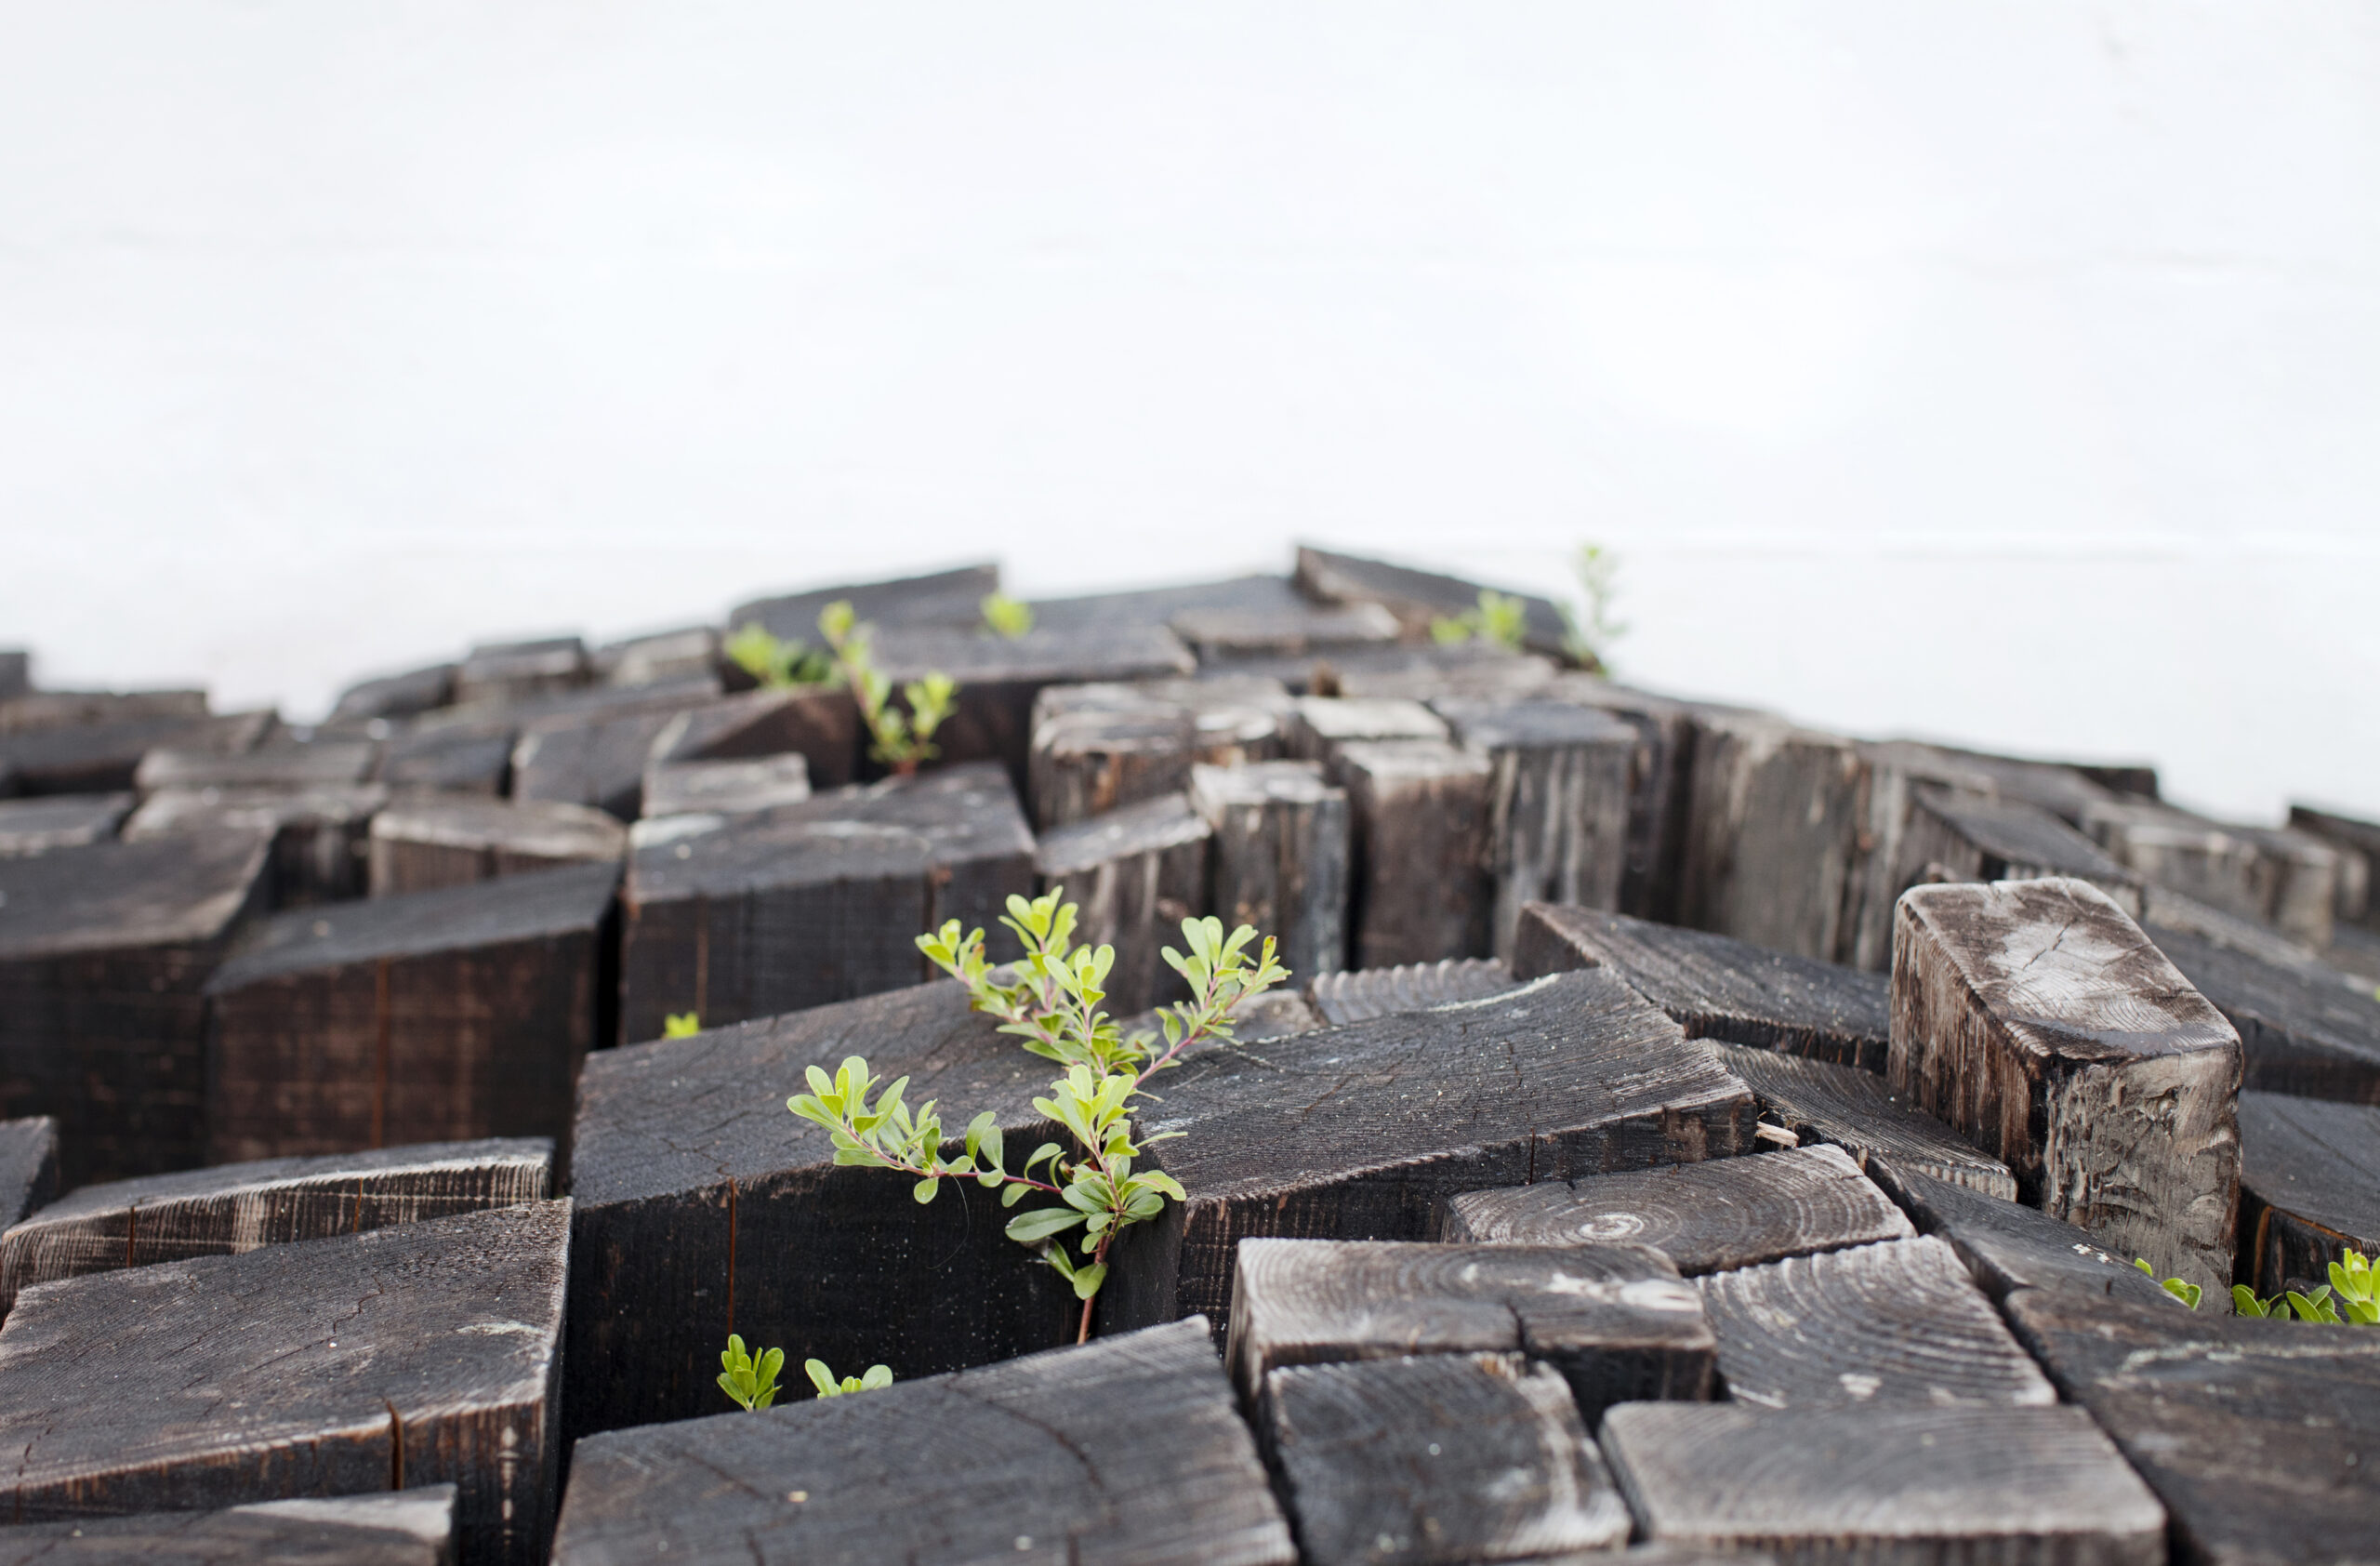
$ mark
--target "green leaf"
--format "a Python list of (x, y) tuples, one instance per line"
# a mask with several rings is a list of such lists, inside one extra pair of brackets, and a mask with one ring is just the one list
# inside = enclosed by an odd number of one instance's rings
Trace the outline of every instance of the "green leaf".
[(938, 1191), (939, 1178), (928, 1177), (918, 1181), (913, 1189), (913, 1194), (917, 1202), (921, 1205), (932, 1202)]
[(1092, 1264), (1075, 1269), (1070, 1278), (1078, 1299), (1088, 1301), (1097, 1294), (1104, 1281), (1107, 1270), (1104, 1264)]
[(2268, 1313), (2266, 1305), (2258, 1299), (2251, 1287), (2241, 1284), (2234, 1284), (2231, 1291), (2236, 1315), (2264, 1319)]
[(1067, 1207), (1049, 1207), (1020, 1214), (1008, 1223), (1005, 1233), (1010, 1240), (1025, 1244), (1035, 1244), (1084, 1223), (1084, 1214)]
[(891, 1386), (893, 1381), (893, 1374), (887, 1365), (878, 1364), (870, 1367), (861, 1379), (859, 1385), (860, 1390), (877, 1390)]

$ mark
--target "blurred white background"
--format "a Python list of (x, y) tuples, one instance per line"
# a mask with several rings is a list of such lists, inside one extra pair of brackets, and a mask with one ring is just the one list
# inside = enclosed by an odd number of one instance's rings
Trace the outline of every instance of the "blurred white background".
[(318, 712), (338, 683), (515, 631), (615, 632), (712, 617), (756, 591), (997, 555), (1026, 595), (1285, 565), (1299, 537), (1559, 592), (1573, 545), (1599, 538), (1625, 555), (1621, 671), (1643, 683), (1769, 705), (1852, 732), (1925, 732), (2028, 751), (2154, 758), (2187, 802), (2268, 816), (2291, 793), (2380, 811), (2380, 9), (2364, 0), (2285, 5), (1985, 0), (1444, 5), (895, 4), (5, 0), (0, 19), (0, 644), (29, 643), (51, 683), (206, 681), (221, 701)]

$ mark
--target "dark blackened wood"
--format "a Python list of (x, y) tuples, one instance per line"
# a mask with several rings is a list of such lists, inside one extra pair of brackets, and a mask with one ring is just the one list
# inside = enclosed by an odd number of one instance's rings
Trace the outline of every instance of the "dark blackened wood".
[(1839, 1148), (1821, 1145), (1743, 1159), (1724, 1159), (1661, 1169), (1465, 1193), (1448, 1201), (1439, 1234), (1446, 1240), (1573, 1245), (1635, 1244), (1655, 1248), (1688, 1276), (1769, 1262), (1791, 1256), (1914, 1236), (1910, 1221)]
[(2170, 1510), (2176, 1559), (2216, 1566), (2336, 1566), (2369, 1558), (2372, 1518), (2380, 1514), (2380, 1331), (2237, 1317), (2026, 1289), (2009, 1298), (2008, 1320), (2069, 1400), (2081, 1403), (2116, 1442)]
[(806, 759), (797, 752), (745, 760), (649, 763), (643, 776), (641, 813), (646, 817), (699, 812), (748, 814), (806, 800), (812, 796)]
[(2125, 1258), (2117, 1257), (2092, 1243), (2084, 1230), (2030, 1207), (1950, 1183), (1873, 1156), (1867, 1162), (1867, 1174), (1898, 1203), (1925, 1233), (1944, 1241), (1957, 1253), (1978, 1286), (1998, 1302), (2016, 1289), (2051, 1288), (2080, 1291), (2090, 1296), (2126, 1298), (2179, 1308), (2181, 1303)]
[(577, 1447), (553, 1560), (560, 1566), (659, 1559), (698, 1566), (744, 1566), (760, 1559), (850, 1566), (894, 1560), (1015, 1561), (1024, 1566), (1292, 1566), (1298, 1555), (1200, 1322), (1190, 1321), (952, 1375), (906, 1380), (868, 1394), (780, 1403), (773, 1409), (602, 1435)]
[(2011, 1166), (2026, 1201), (2088, 1229), (2107, 1247), (2218, 1293), (2229, 1286), (2239, 1154), (2234, 1106), (2242, 1060), (2238, 1034), (2105, 894), (2079, 880), (1919, 887), (1903, 896), (1897, 917), (1890, 1074), (1894, 1085)]
[(1268, 1379), (1269, 1441), (1295, 1521), (1302, 1559), (1313, 1566), (1445, 1566), (1561, 1551), (1607, 1549), (1626, 1541), (1632, 1523), (1627, 1510), (1558, 1374), (1512, 1354), (1436, 1354), (1415, 1359), (1301, 1366), (1274, 1372)]
[(804, 758), (813, 789), (839, 788), (853, 780), (860, 758), (860, 719), (849, 693), (841, 687), (809, 686), (790, 689), (753, 691), (721, 698), (682, 713), (653, 740), (648, 763), (757, 759), (796, 752)]
[(2340, 856), (2339, 894), (2334, 909), (2336, 920), (2380, 930), (2380, 901), (2372, 894), (2375, 869), (2380, 869), (2380, 824), (2294, 802), (2290, 807), (2289, 825), (2294, 830), (2320, 839)]
[(457, 665), (446, 663), (360, 682), (340, 692), (327, 721), (336, 725), (366, 723), (370, 721), (408, 718), (452, 703)]
[(388, 740), (377, 778), (398, 791), (431, 791), (497, 797), (507, 792), (516, 730), (511, 723), (500, 720), (478, 725), (437, 727), (393, 736)]
[(302, 744), (280, 744), (232, 754), (205, 749), (161, 748), (146, 753), (135, 773), (136, 787), (145, 794), (163, 789), (245, 788), (293, 788), (361, 783), (377, 769), (380, 747), (373, 741), (324, 741)]
[(2292, 1287), (2306, 1290), (2327, 1281), (2327, 1268), (2349, 1248), (2380, 1259), (2380, 1108), (2244, 1092), (2238, 1107), (2241, 1149), (2239, 1280), (2268, 1296)]
[(9, 700), (27, 694), (31, 689), (31, 654), (23, 649), (0, 650), (0, 701)]
[(1856, 743), (1761, 715), (1713, 713), (1698, 716), (1686, 841), (1680, 863), (1679, 922), (1805, 958), (1836, 962), (1850, 945), (1846, 912), (1856, 917), (1855, 878), (1860, 868), (1859, 835), (1867, 824), (1871, 766)]
[(1000, 589), (997, 564), (984, 564), (916, 577), (817, 589), (746, 603), (731, 611), (725, 623), (730, 632), (755, 622), (777, 637), (814, 646), (824, 645), (817, 623), (821, 614), (831, 604), (841, 601), (852, 604), (857, 620), (883, 626), (928, 625), (970, 628), (981, 622), (981, 600)]
[(1197, 723), (1187, 708), (1117, 684), (1047, 686), (1035, 703), (1028, 772), (1035, 826), (1043, 831), (1126, 805), (1186, 790), (1198, 746)]
[(1551, 1363), (1568, 1382), (1580, 1413), (1591, 1427), (1612, 1403), (1646, 1399), (1708, 1397), (1712, 1382), (1714, 1343), (1696, 1292), (1659, 1252), (1637, 1245), (1481, 1245), (1252, 1239), (1241, 1244), (1224, 1360), (1249, 1406), (1259, 1407), (1270, 1374), (1288, 1366), (1431, 1354), (1515, 1353)]
[(1668, 1402), (1626, 1405), (1612, 1411), (1602, 1429), (1603, 1447), (1645, 1534), (1655, 1541), (1729, 1549), (1771, 1548), (1780, 1559), (1926, 1566), (1989, 1560), (1998, 1566), (2161, 1566), (2165, 1559), (2165, 1512), (2085, 1413), (2068, 1407), (1870, 1408), (1776, 1412), (1737, 1405)]
[(1525, 903), (1540, 900), (1606, 909), (1616, 908), (1625, 867), (1631, 782), (1637, 737), (1630, 725), (1590, 709), (1551, 701), (1501, 703), (1441, 697), (1434, 706), (1464, 747), (1488, 756), (1492, 768), (1490, 782), (1490, 863), (1496, 884), (1494, 950), (1509, 961)]
[(2018, 1196), (2017, 1180), (2004, 1162), (1977, 1149), (1943, 1121), (1914, 1108), (1910, 1094), (1871, 1072), (1769, 1051), (1722, 1045), (1722, 1063), (1753, 1088), (1768, 1118), (1805, 1143), (1821, 1142), (1840, 1146), (1863, 1168), (1877, 1158), (2012, 1201)]
[(1184, 707), (1191, 712), (1197, 736), (1197, 760), (1204, 764), (1231, 766), (1285, 757), (1286, 735), (1294, 719), (1295, 699), (1280, 680), (1258, 675), (1221, 673), (1192, 679), (1160, 679), (1139, 682), (1133, 688), (1151, 697)]
[(269, 901), (273, 908), (294, 908), (364, 896), (368, 883), (368, 832), (373, 819), (390, 800), (387, 786), (376, 784), (324, 784), (298, 788), (165, 788), (153, 792), (123, 825), (120, 835), (126, 842), (230, 831), (271, 833), (273, 841)]
[(1297, 698), (1287, 741), (1289, 757), (1335, 764), (1339, 749), (1347, 743), (1386, 740), (1449, 740), (1451, 732), (1446, 721), (1420, 701), (1408, 698), (1351, 699), (1335, 697), (1309, 696)]
[(1196, 1309), (1220, 1316), (1230, 1301), (1236, 1242), (1249, 1235), (1413, 1241), (1428, 1238), (1439, 1202), (1459, 1192), (1731, 1155), (1749, 1147), (1752, 1108), (1750, 1092), (1659, 1013), (1607, 974), (1561, 975), (1486, 1002), (1395, 1015), (1274, 1042), (1250, 1054), (1215, 1050), (1169, 1076), (1144, 1129), (1186, 1134), (1157, 1146), (1155, 1158), (1183, 1185), (1189, 1198), (1120, 1243), (1100, 1308), (1109, 1327), (1167, 1320)]
[(0, 1121), (0, 1220), (12, 1225), (56, 1199), (59, 1187), (58, 1130), (56, 1120), (47, 1115)]
[(456, 670), (454, 699), (457, 705), (481, 701), (519, 702), (573, 690), (586, 683), (588, 673), (587, 651), (581, 639), (573, 636), (474, 646)]
[(9, 1115), (46, 1113), (60, 1121), (61, 1170), (67, 1185), (188, 1167), (202, 1161), (203, 987), (242, 918), (258, 908), (267, 893), (271, 839), (260, 833), (225, 833), (137, 843), (108, 843), (0, 861), (0, 1094)]
[(1166, 946), (1183, 949), (1182, 921), (1206, 912), (1210, 827), (1183, 794), (1175, 793), (1106, 813), (1043, 834), (1036, 847), (1036, 879), (1044, 893), (1059, 886), (1078, 909), (1075, 940), (1085, 946), (1112, 945), (1116, 956), (1106, 982), (1108, 1010), (1130, 1016), (1160, 1003), (1189, 999), (1188, 989), (1158, 955)]
[(1689, 1035), (1883, 1071), (1890, 1042), (1889, 988), (1883, 976), (1773, 951), (1730, 938), (1589, 909), (1537, 903), (1525, 910), (1516, 944), (1514, 973), (1524, 979), (1584, 966), (1607, 966), (1679, 1023)]
[(668, 1015), (691, 1010), (714, 1026), (869, 994), (919, 982), (931, 973), (914, 940), (951, 918), (992, 931), (1009, 896), (1031, 892), (1033, 840), (1003, 772), (975, 763), (829, 792), (747, 818), (674, 817), (640, 826), (624, 899), (621, 1023), (628, 1042), (658, 1037)]
[(2302, 834), (2231, 826), (2158, 803), (2127, 800), (2095, 804), (2085, 811), (2082, 826), (2117, 859), (2149, 881), (2238, 917), (2270, 922), (2314, 951), (2329, 945), (2338, 856), (2317, 838)]
[(551, 1193), (553, 1144), (544, 1138), (417, 1145), (327, 1158), (278, 1159), (85, 1187), (9, 1228), (0, 1240), (0, 1313), (28, 1286), (85, 1274), (337, 1235), (545, 1199)]
[[(517, 799), (572, 803), (602, 809), (621, 819), (634, 819), (641, 812), (641, 776), (658, 739), (680, 714), (718, 697), (717, 677), (709, 675), (640, 687), (622, 693), (623, 701), (597, 711), (557, 714), (525, 723), (511, 756), (511, 795)], [(640, 695), (644, 698), (630, 707), (625, 698)]]
[[(1314, 598), (1329, 603), (1376, 603), (1394, 613), (1408, 641), (1428, 641), (1434, 620), (1443, 617), (1458, 617), (1476, 609), (1483, 587), (1476, 582), (1360, 557), (1301, 546), (1297, 555), (1295, 579), (1300, 588)], [(1525, 644), (1528, 650), (1554, 657), (1567, 657), (1567, 627), (1557, 606), (1549, 600), (1519, 593), (1525, 611)]]
[(720, 668), (721, 635), (713, 627), (694, 627), (628, 639), (599, 647), (590, 656), (590, 670), (595, 681), (615, 686), (638, 686), (703, 675), (716, 675)]
[(208, 1159), (219, 1162), (498, 1136), (562, 1136), (568, 1128), (577, 1063), (597, 1041), (604, 1006), (598, 981), (619, 867), (602, 862), (507, 876), (493, 881), (285, 913), (262, 925), (210, 980), (206, 1106)]
[(99, 1566), (104, 1562), (176, 1566), (452, 1566), (455, 1486), (448, 1484), (389, 1493), (260, 1503), (212, 1512), (161, 1512), (124, 1518), (94, 1518), (0, 1527), (0, 1566)]
[(0, 856), (13, 856), (44, 852), (54, 848), (85, 846), (113, 838), (121, 822), (136, 804), (136, 795), (121, 792), (102, 794), (68, 794), (24, 800), (0, 801)]
[(1712, 1274), (1700, 1280), (1701, 1295), (1718, 1343), (1719, 1368), (1731, 1400), (1770, 1409), (1977, 1405), (2047, 1406), (2056, 1395), (1945, 1241), (1926, 1237), (1890, 1241)]
[(266, 711), (218, 716), (158, 716), (39, 729), (0, 737), (0, 774), (14, 776), (19, 791), (29, 794), (86, 793), (129, 789), (143, 756), (161, 746), (235, 754), (250, 750), (274, 725), (274, 714)]
[(1938, 869), (1923, 856), (1918, 841), (1928, 833), (1923, 807), (1928, 798), (1986, 804), (1996, 796), (1992, 776), (1941, 750), (1888, 742), (1859, 744), (1857, 749), (1866, 774), (1860, 810), (1863, 818), (1849, 849), (1845, 910), (1833, 961), (1881, 974), (1890, 968), (1893, 913), (1898, 895), (1910, 885), (1941, 878)]
[(1351, 897), (1352, 959), (1356, 967), (1371, 969), (1488, 955), (1491, 944), (1495, 890), (1489, 869), (1491, 763), (1486, 757), (1436, 739), (1341, 744), (1329, 773), (1348, 792), (1355, 868)]
[(1320, 975), (1306, 987), (1309, 997), (1329, 1025), (1339, 1026), (1383, 1015), (1488, 998), (1517, 987), (1519, 982), (1500, 959), (1450, 959), (1434, 963), (1415, 963), (1388, 968), (1354, 970)]
[(1169, 627), (1191, 647), (1202, 667), (1229, 667), (1236, 662), (1257, 658), (1310, 656), (1329, 657), (1342, 649), (1395, 643), (1400, 638), (1398, 620), (1385, 609), (1372, 603), (1329, 607), (1299, 599), (1293, 605), (1271, 609), (1205, 607), (1183, 609), (1170, 617)]
[(1278, 761), (1236, 768), (1195, 767), (1191, 780), (1190, 802), (1210, 826), (1209, 905), (1228, 930), (1246, 923), (1278, 940), (1280, 960), (1294, 976), (1308, 979), (1341, 969), (1346, 962), (1351, 835), (1347, 792), (1325, 782), (1319, 763)]
[(369, 838), (370, 892), (377, 896), (457, 886), (503, 876), (585, 862), (620, 862), (629, 847), (627, 829), (607, 814), (580, 805), (456, 798), (411, 798), (390, 804), (374, 816)]
[(64, 727), (110, 724), (149, 719), (194, 719), (208, 716), (208, 701), (205, 691), (193, 689), (119, 692), (29, 691), (0, 698), (0, 735), (14, 735)]
[(569, 1233), (569, 1203), (540, 1202), (329, 1239), (72, 1279), (25, 1292), (0, 1330), (0, 1426), (18, 1458), (5, 1490), (20, 1521), (199, 1507), (451, 1482), (456, 1485), (457, 1559), (464, 1565), (542, 1561), (550, 1526), (560, 1448), (552, 1428)]

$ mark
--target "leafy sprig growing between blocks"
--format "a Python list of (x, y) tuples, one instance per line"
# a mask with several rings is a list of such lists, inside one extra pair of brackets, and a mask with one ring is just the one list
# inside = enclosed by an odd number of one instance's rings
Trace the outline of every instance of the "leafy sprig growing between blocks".
[(1161, 1033), (1125, 1033), (1101, 1007), (1115, 950), (1075, 946), (1076, 909), (1058, 889), (1032, 901), (1012, 896), (1002, 921), (1025, 948), (1021, 962), (996, 969), (985, 957), (984, 931), (965, 932), (955, 919), (917, 942), (929, 960), (967, 986), (972, 1009), (991, 1015), (1026, 1049), (1064, 1068), (1033, 1108), (1065, 1129), (1073, 1147), (1045, 1141), (1012, 1171), (992, 1110), (973, 1117), (954, 1157), (933, 1100), (913, 1109), (905, 1100), (907, 1077), (881, 1085), (863, 1057), (849, 1057), (832, 1078), (816, 1066), (807, 1071), (811, 1092), (788, 1098), (788, 1109), (831, 1132), (837, 1164), (889, 1169), (912, 1177), (919, 1203), (933, 1201), (944, 1180), (972, 1178), (1013, 1207), (1032, 1192), (1057, 1199), (1010, 1219), (1007, 1236), (1034, 1249), (1069, 1281), (1083, 1306), (1078, 1341), (1086, 1339), (1112, 1246), (1121, 1231), (1159, 1215), (1167, 1200), (1183, 1201), (1183, 1188), (1161, 1171), (1136, 1168), (1145, 1147), (1133, 1136), (1130, 1116), (1151, 1079), (1203, 1042), (1233, 1043), (1232, 1008), (1289, 976), (1276, 960), (1276, 941), (1243, 924), (1227, 936), (1215, 918), (1185, 919), (1181, 925), (1188, 955), (1166, 948), (1162, 958), (1186, 981), (1193, 998), (1159, 1013)]
[(932, 737), (953, 710), (958, 686), (951, 677), (936, 670), (901, 687), (907, 711), (891, 704), (892, 680), (876, 668), (870, 652), (874, 627), (857, 622), (851, 603), (838, 600), (822, 610), (818, 625), (871, 736), (870, 756), (896, 773), (907, 775), (940, 753)]
[(2310, 1295), (2294, 1289), (2262, 1301), (2245, 1285), (2233, 1286), (2235, 1314), (2284, 1320), (2293, 1309), (2300, 1320), (2380, 1325), (2380, 1267), (2356, 1249), (2347, 1248), (2342, 1261), (2328, 1264), (2329, 1283), (2316, 1288)]

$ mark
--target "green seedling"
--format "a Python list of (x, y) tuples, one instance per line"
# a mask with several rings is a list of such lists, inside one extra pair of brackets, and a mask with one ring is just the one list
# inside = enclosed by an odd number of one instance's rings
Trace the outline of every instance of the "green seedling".
[(1563, 607), (1566, 629), (1565, 650), (1572, 660), (1590, 672), (1608, 672), (1610, 644), (1626, 632), (1627, 626), (1612, 617), (1611, 607), (1618, 595), (1619, 557), (1602, 545), (1583, 544), (1573, 559), (1573, 568), (1580, 587), (1584, 613)]
[(994, 592), (982, 599), (980, 607), (985, 628), (1004, 640), (1016, 641), (1028, 634), (1034, 629), (1035, 616), (1028, 604), (999, 592)]
[(2380, 1269), (2358, 1249), (2347, 1248), (2342, 1260), (2328, 1265), (2329, 1282), (2315, 1288), (2310, 1294), (2291, 1290), (2262, 1300), (2246, 1285), (2234, 1285), (2231, 1292), (2237, 1315), (2286, 1320), (2293, 1312), (2299, 1320), (2347, 1324), (2380, 1325)]
[[(2196, 1310), (2202, 1296), (2202, 1286), (2176, 1278), (2170, 1278), (2159, 1281), (2162, 1288), (2181, 1301), (2189, 1308)], [(2145, 1259), (2136, 1258), (2135, 1266), (2154, 1280), (2156, 1272)]]
[(690, 1011), (684, 1013), (665, 1015), (663, 1038), (668, 1039), (680, 1039), (693, 1036), (702, 1031), (698, 1015), (695, 1012)]
[(823, 683), (834, 674), (834, 661), (825, 653), (799, 642), (782, 640), (757, 622), (747, 622), (724, 640), (721, 650), (728, 659), (754, 678), (761, 687), (774, 689)]
[(834, 1397), (865, 1391), (878, 1390), (892, 1385), (894, 1378), (890, 1367), (881, 1364), (873, 1365), (861, 1376), (848, 1376), (838, 1379), (823, 1361), (814, 1358), (805, 1360), (804, 1369), (821, 1398)]
[(747, 1411), (766, 1410), (773, 1404), (778, 1392), (777, 1376), (786, 1357), (781, 1348), (767, 1348), (756, 1359), (747, 1353), (740, 1335), (731, 1334), (721, 1358), (723, 1369), (716, 1381), (728, 1397)]
[(896, 775), (907, 776), (940, 753), (932, 737), (954, 710), (958, 685), (948, 675), (935, 670), (901, 687), (907, 711), (892, 704), (892, 683), (871, 661), (872, 626), (856, 622), (851, 603), (837, 600), (821, 612), (819, 626), (871, 736), (870, 755)]
[(1525, 644), (1527, 627), (1527, 604), (1523, 599), (1482, 588), (1475, 607), (1456, 617), (1437, 617), (1429, 627), (1433, 640), (1441, 644), (1455, 644), (1474, 640), (1490, 643), (1516, 652)]

